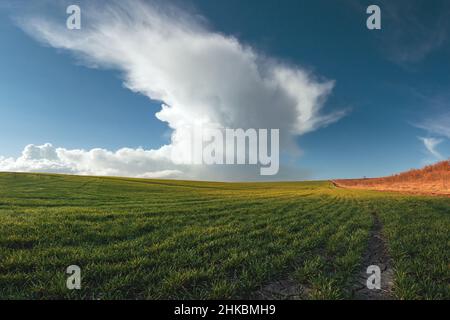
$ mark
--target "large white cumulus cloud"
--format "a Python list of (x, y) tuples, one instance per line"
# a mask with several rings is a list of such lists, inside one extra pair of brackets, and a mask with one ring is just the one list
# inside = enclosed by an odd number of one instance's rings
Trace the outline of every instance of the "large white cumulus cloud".
[[(114, 152), (99, 149), (83, 152), (75, 150), (56, 149), (49, 152), (49, 146), (40, 146), (36, 152), (45, 153), (45, 160), (36, 160), (41, 166), (46, 161), (52, 162), (59, 171), (60, 160), (71, 165), (73, 172), (97, 174), (109, 174), (152, 175), (153, 171), (176, 170), (166, 155), (175, 149), (182, 148), (186, 143), (181, 133), (183, 128), (201, 126), (229, 128), (279, 128), (282, 151), (295, 151), (296, 145), (293, 141), (296, 136), (312, 131), (336, 121), (344, 115), (343, 111), (327, 114), (322, 112), (324, 102), (334, 86), (334, 81), (321, 80), (304, 69), (277, 61), (260, 54), (231, 36), (227, 36), (211, 31), (188, 14), (172, 7), (156, 5), (139, 1), (110, 1), (97, 7), (91, 3), (82, 4), (82, 30), (68, 30), (60, 21), (56, 22), (47, 17), (34, 17), (22, 20), (22, 27), (32, 36), (53, 47), (70, 51), (88, 66), (116, 69), (122, 72), (125, 86), (152, 99), (161, 101), (161, 109), (155, 116), (173, 129), (171, 143), (156, 150), (124, 149)], [(6, 165), (26, 170), (24, 155), (17, 159), (3, 159), (0, 163), (0, 170), (5, 170)], [(146, 167), (129, 173), (127, 161), (142, 161)], [(133, 106), (123, 106), (131, 112)], [(95, 162), (89, 161), (93, 157), (97, 158)], [(155, 170), (147, 170), (153, 166)]]

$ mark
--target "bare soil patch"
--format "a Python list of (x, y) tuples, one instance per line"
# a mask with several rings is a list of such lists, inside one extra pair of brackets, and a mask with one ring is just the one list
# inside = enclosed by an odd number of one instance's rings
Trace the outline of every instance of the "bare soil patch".
[(293, 279), (289, 278), (285, 278), (287, 279), (273, 281), (267, 284), (257, 291), (252, 298), (260, 300), (301, 300), (306, 299), (309, 291), (310, 290)]

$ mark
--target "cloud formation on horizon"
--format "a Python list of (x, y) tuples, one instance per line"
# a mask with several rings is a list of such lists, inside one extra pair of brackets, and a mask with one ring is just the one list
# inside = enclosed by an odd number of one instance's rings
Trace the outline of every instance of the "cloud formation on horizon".
[[(299, 150), (294, 138), (336, 122), (346, 114), (342, 110), (327, 114), (323, 113), (323, 106), (334, 85), (334, 81), (320, 79), (306, 69), (280, 62), (257, 52), (234, 37), (212, 31), (191, 15), (176, 8), (137, 1), (112, 1), (98, 9), (93, 3), (82, 5), (83, 25), (81, 30), (68, 30), (64, 24), (43, 16), (33, 16), (20, 20), (21, 27), (34, 38), (47, 45), (70, 52), (86, 66), (117, 70), (121, 72), (125, 86), (134, 92), (143, 94), (153, 100), (161, 101), (161, 109), (154, 115), (172, 129), (171, 143), (154, 150), (124, 148), (114, 152), (102, 149), (94, 149), (89, 151), (54, 148), (49, 144), (41, 146), (28, 145), (20, 158), (0, 158), (0, 171), (43, 171), (60, 172), (65, 170), (69, 173), (158, 177), (185, 177), (189, 168), (178, 166), (171, 162), (168, 155), (182, 148), (187, 143), (182, 131), (187, 127), (237, 128), (280, 128), (280, 146), (283, 151), (295, 153)], [(203, 170), (194, 170), (200, 178), (208, 169)]]
[(70, 150), (63, 148), (56, 148), (49, 143), (40, 146), (34, 145), (27, 145), (22, 152), (21, 156), (17, 158), (10, 158), (0, 157), (0, 171), (31, 172), (45, 172), (90, 175), (119, 176), (127, 176), (147, 178), (175, 178), (180, 177), (181, 171), (174, 169), (167, 169), (167, 167), (173, 167), (169, 160), (164, 156), (162, 151), (138, 149), (124, 148), (114, 152), (99, 148), (96, 148), (88, 151), (78, 149)]

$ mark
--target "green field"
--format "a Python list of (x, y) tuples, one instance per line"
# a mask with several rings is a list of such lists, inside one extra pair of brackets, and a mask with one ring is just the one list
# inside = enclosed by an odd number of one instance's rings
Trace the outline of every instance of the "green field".
[[(375, 213), (379, 218), (393, 264), (394, 274), (393, 299), (450, 299), (450, 198), (400, 195), (400, 194), (340, 189), (327, 182), (251, 183), (223, 183), (66, 176), (62, 175), (1, 173), (0, 178), (0, 299), (50, 299), (65, 298), (88, 299), (191, 299), (251, 298), (266, 283), (289, 276), (309, 289), (304, 299), (349, 299), (353, 297), (350, 290), (361, 267)], [(66, 289), (66, 267), (75, 264), (82, 268), (82, 290)]]

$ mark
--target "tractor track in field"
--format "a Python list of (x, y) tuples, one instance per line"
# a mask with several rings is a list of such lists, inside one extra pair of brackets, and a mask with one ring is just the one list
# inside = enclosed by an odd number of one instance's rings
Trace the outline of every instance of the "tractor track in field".
[[(305, 284), (299, 282), (289, 275), (284, 275), (286, 276), (267, 282), (263, 285), (255, 292), (250, 296), (250, 299), (255, 300), (302, 300), (307, 299), (312, 289)], [(330, 198), (327, 202), (319, 204), (315, 209), (315, 210), (323, 208), (332, 205), (333, 199)]]
[[(391, 258), (388, 251), (386, 241), (382, 233), (383, 226), (376, 211), (372, 211), (373, 226), (369, 234), (368, 246), (364, 254), (363, 261), (359, 272), (351, 293), (354, 299), (363, 300), (388, 300), (393, 299), (392, 293), (393, 289), (393, 283), (394, 277)], [(367, 274), (367, 268), (372, 265), (379, 266), (381, 273), (381, 289), (369, 289), (367, 286), (367, 281), (371, 274)], [(331, 182), (335, 188), (345, 188), (333, 180)]]
[[(393, 299), (392, 292), (394, 274), (393, 276), (392, 260), (388, 252), (386, 242), (382, 232), (383, 226), (376, 212), (372, 212), (373, 225), (369, 235), (366, 251), (364, 253), (361, 267), (354, 282), (350, 287), (350, 292), (352, 299), (361, 300), (389, 300)], [(267, 283), (252, 295), (250, 299), (267, 300), (300, 300), (307, 299), (312, 289), (288, 276)], [(367, 274), (367, 268), (372, 265), (379, 266), (381, 273), (381, 289), (369, 289), (367, 286), (367, 281), (371, 274)]]
[[(363, 258), (363, 262), (354, 286), (352, 289), (353, 298), (359, 300), (388, 300), (392, 299), (393, 278), (392, 260), (388, 252), (386, 242), (382, 234), (382, 224), (376, 212), (372, 212), (374, 223), (369, 235), (368, 245)], [(367, 274), (367, 268), (372, 265), (379, 266), (381, 273), (381, 289), (369, 289), (367, 286), (367, 281), (371, 274)]]

